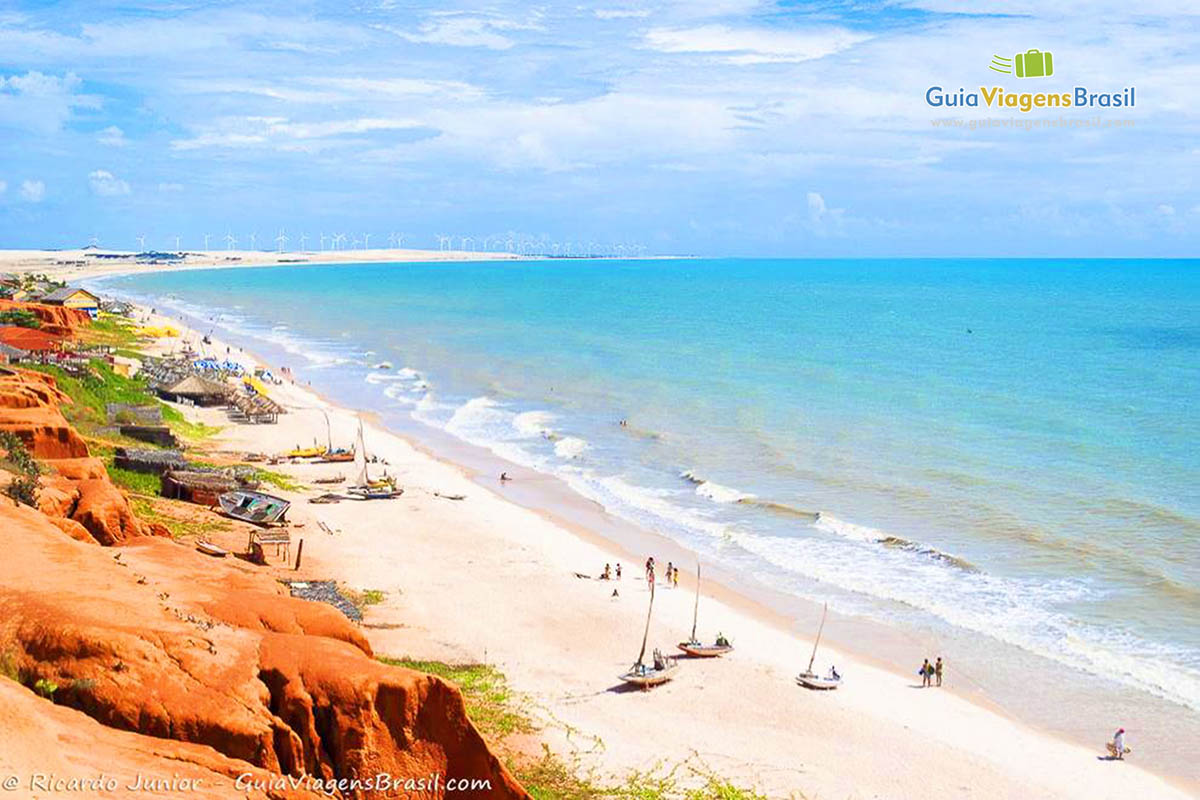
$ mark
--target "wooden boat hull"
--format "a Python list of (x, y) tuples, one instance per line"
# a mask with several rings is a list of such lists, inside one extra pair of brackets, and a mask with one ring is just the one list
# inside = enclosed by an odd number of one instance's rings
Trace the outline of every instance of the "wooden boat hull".
[(819, 676), (811, 673), (803, 673), (796, 676), (796, 682), (800, 685), (813, 690), (832, 690), (837, 689), (840, 684), (840, 678), (837, 679)]
[(196, 550), (210, 556), (219, 557), (223, 558), (228, 555), (228, 551), (214, 544), (207, 542), (197, 542), (196, 546)]
[(220, 494), (219, 501), (222, 511), (230, 517), (255, 524), (265, 526), (280, 522), (290, 506), (290, 502), (274, 496), (249, 490), (237, 490)]
[(361, 487), (354, 487), (347, 490), (352, 494), (360, 498), (368, 500), (385, 499), (391, 499), (403, 495), (403, 489), (369, 489)]
[(697, 643), (685, 642), (681, 642), (676, 646), (682, 651), (690, 656), (704, 658), (718, 657), (730, 652), (734, 649), (732, 645), (706, 645)]
[(328, 454), (318, 459), (318, 463), (342, 463), (353, 462), (355, 458), (354, 453), (331, 453), (333, 454)]
[(620, 680), (626, 683), (644, 688), (648, 688), (665, 683), (673, 678), (678, 669), (678, 665), (673, 663), (661, 670), (653, 669), (647, 669), (643, 671), (631, 671), (620, 676)]

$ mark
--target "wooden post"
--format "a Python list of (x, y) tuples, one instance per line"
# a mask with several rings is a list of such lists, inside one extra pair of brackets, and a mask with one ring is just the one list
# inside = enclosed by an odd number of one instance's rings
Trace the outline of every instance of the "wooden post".
[(300, 568), (301, 564), (303, 545), (303, 539), (301, 539), (298, 545), (297, 556), (295, 563), (294, 570), (298, 570)]

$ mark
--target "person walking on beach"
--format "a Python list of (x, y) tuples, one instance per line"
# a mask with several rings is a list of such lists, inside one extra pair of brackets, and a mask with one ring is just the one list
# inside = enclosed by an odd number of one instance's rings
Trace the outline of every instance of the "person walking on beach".
[(1112, 741), (1107, 743), (1107, 747), (1110, 757), (1119, 760), (1124, 760), (1124, 755), (1130, 751), (1125, 745), (1125, 728), (1119, 728), (1115, 734)]
[(646, 563), (646, 578), (648, 587), (652, 587), (655, 581), (655, 574), (654, 561), (653, 557), (649, 557)]
[(665, 580), (668, 585), (671, 585), (674, 568), (673, 562), (669, 561), (666, 570), (665, 576)]
[(672, 583), (673, 587), (678, 588), (679, 570), (676, 566), (673, 571), (672, 579)]
[(943, 679), (943, 659), (938, 655), (934, 668), (936, 679), (936, 686), (941, 687)]
[(615, 569), (616, 579), (620, 581), (622, 572), (621, 564), (618, 562)]
[(922, 689), (931, 686), (931, 677), (933, 673), (933, 668), (928, 659), (926, 658), (918, 671), (922, 678)]

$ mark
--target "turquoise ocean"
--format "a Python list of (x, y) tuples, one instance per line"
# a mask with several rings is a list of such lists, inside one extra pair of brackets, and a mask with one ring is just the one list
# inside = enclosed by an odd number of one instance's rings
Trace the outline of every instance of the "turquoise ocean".
[(108, 279), (100, 287), (178, 312), (270, 354), (340, 402), (375, 411), (404, 430), (436, 430), (559, 478), (618, 517), (671, 538), (748, 581), (885, 623), (958, 631), (1158, 699), (1189, 714), (1200, 711), (1200, 261), (1068, 260), (579, 260), (303, 266), (132, 275)]

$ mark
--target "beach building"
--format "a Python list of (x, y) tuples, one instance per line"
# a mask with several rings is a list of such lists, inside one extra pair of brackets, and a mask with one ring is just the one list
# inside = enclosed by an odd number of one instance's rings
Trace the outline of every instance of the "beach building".
[(0, 343), (0, 364), (7, 364), (16, 363), (28, 357), (29, 352), (6, 344)]
[(47, 305), (61, 306), (67, 308), (86, 310), (94, 320), (99, 314), (100, 298), (88, 291), (77, 287), (64, 287), (53, 291), (41, 298), (40, 302)]

